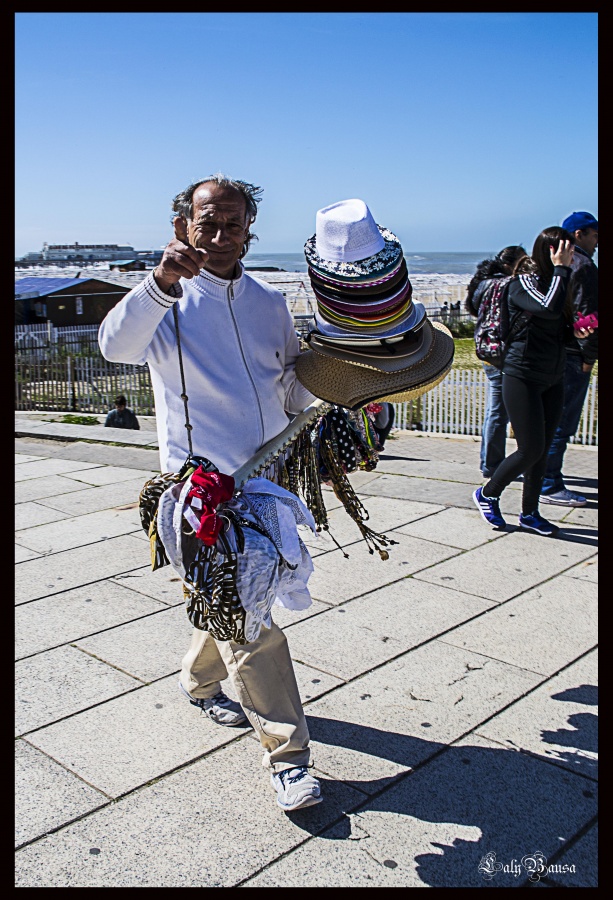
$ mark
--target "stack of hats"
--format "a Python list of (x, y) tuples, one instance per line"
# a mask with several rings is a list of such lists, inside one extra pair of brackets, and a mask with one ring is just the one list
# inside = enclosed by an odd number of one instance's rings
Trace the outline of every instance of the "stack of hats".
[(452, 366), (454, 347), (452, 336), (445, 326), (430, 322), (423, 305), (412, 301), (412, 288), (401, 245), (392, 232), (376, 224), (368, 207), (362, 200), (352, 199), (339, 202), (318, 211), (316, 218), (316, 233), (304, 244), (309, 273), (318, 308), (306, 339), (309, 348), (296, 361), (296, 376), (306, 388), (321, 399), (351, 409), (357, 409), (374, 400), (397, 402), (418, 397), (442, 381)]

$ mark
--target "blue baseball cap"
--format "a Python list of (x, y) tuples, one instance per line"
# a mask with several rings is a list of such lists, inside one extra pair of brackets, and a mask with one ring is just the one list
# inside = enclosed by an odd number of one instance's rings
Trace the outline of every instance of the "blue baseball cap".
[(593, 215), (585, 211), (575, 211), (562, 222), (562, 227), (573, 234), (576, 230), (580, 230), (584, 231), (589, 228), (598, 231), (598, 221)]

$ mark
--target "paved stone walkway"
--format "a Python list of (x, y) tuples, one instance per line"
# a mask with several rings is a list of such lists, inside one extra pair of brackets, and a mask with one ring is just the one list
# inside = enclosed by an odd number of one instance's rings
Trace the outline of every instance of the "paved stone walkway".
[[(137, 432), (45, 422), (42, 416), (16, 415), (17, 887), (400, 886), (597, 886), (596, 622), (597, 584), (597, 452), (571, 446), (566, 457), (567, 484), (590, 497), (586, 509), (542, 508), (562, 529), (554, 539), (518, 532), (520, 484), (505, 492), (501, 506), (510, 524), (506, 533), (493, 531), (481, 519), (470, 498), (478, 479), (479, 441), (397, 432), (374, 471), (351, 476), (377, 528), (398, 540), (387, 562), (370, 556), (355, 526), (329, 491), (327, 495), (332, 532), (350, 555), (346, 560), (329, 538), (310, 542), (315, 568), (310, 584), (314, 605), (302, 613), (275, 612), (289, 640), (313, 743), (313, 760), (326, 802), (289, 816), (278, 809), (252, 730), (217, 727), (180, 697), (177, 673), (190, 636), (177, 576), (170, 567), (150, 573), (148, 542), (140, 527), (136, 498), (143, 483), (159, 466), (152, 423)], [(529, 880), (530, 864), (548, 872)]]

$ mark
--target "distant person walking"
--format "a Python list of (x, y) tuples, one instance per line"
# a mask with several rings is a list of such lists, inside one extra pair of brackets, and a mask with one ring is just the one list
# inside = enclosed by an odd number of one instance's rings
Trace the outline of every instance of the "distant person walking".
[[(480, 468), (484, 479), (492, 478), (506, 454), (506, 445), (508, 418), (502, 395), (502, 371), (489, 363), (483, 362), (483, 369), (488, 380), (488, 386), (482, 433), (480, 457)], [(484, 259), (478, 265), (475, 273), (468, 286), (464, 309), (471, 315), (477, 317), (483, 299), (487, 293), (495, 288), (499, 279), (510, 276), (519, 260), (528, 255), (522, 245), (511, 245), (504, 248), (492, 259)]]
[[(510, 340), (502, 368), (502, 396), (517, 442), (517, 450), (502, 461), (490, 481), (475, 490), (472, 498), (485, 521), (497, 528), (503, 528), (507, 525), (501, 514), (499, 503), (502, 491), (523, 472), (522, 510), (519, 517), (519, 526), (523, 530), (549, 536), (559, 530), (540, 515), (538, 505), (549, 447), (560, 419), (563, 403), (565, 357), (565, 321), (571, 328), (572, 318), (567, 298), (574, 248), (572, 235), (562, 227), (551, 226), (536, 237), (531, 256), (519, 260), (507, 294), (510, 321), (516, 321), (519, 326)], [(518, 320), (523, 312), (524, 322)]]
[(110, 411), (107, 416), (105, 422), (105, 426), (110, 427), (139, 430), (141, 429), (137, 418), (134, 412), (126, 405), (127, 401), (125, 395), (118, 395), (115, 400), (115, 409)]
[(449, 306), (446, 300), (442, 305), (440, 309), (440, 313), (441, 321), (445, 324), (447, 323), (449, 316)]
[[(587, 498), (566, 488), (562, 472), (563, 460), (569, 439), (576, 433), (587, 393), (593, 366), (598, 357), (598, 331), (594, 330), (585, 337), (578, 337), (577, 332), (570, 336), (566, 348), (566, 361), (564, 379), (564, 404), (560, 423), (554, 435), (548, 454), (540, 501), (554, 505), (575, 507), (586, 506)], [(571, 268), (569, 290), (575, 318), (598, 314), (598, 268), (592, 258), (598, 244), (598, 222), (592, 214), (583, 211), (572, 213), (561, 225), (572, 235), (575, 247)]]

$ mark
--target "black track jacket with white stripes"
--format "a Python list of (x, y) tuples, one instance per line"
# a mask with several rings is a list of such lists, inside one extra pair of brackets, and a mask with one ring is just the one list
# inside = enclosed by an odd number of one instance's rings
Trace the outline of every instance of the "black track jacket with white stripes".
[(543, 385), (553, 385), (563, 378), (565, 363), (565, 343), (567, 328), (563, 314), (563, 310), (571, 269), (565, 266), (555, 266), (551, 284), (545, 294), (540, 291), (535, 277), (527, 274), (516, 276), (510, 284), (507, 295), (510, 323), (522, 310), (531, 313), (529, 320), (513, 339), (507, 351), (502, 369), (503, 373)]

